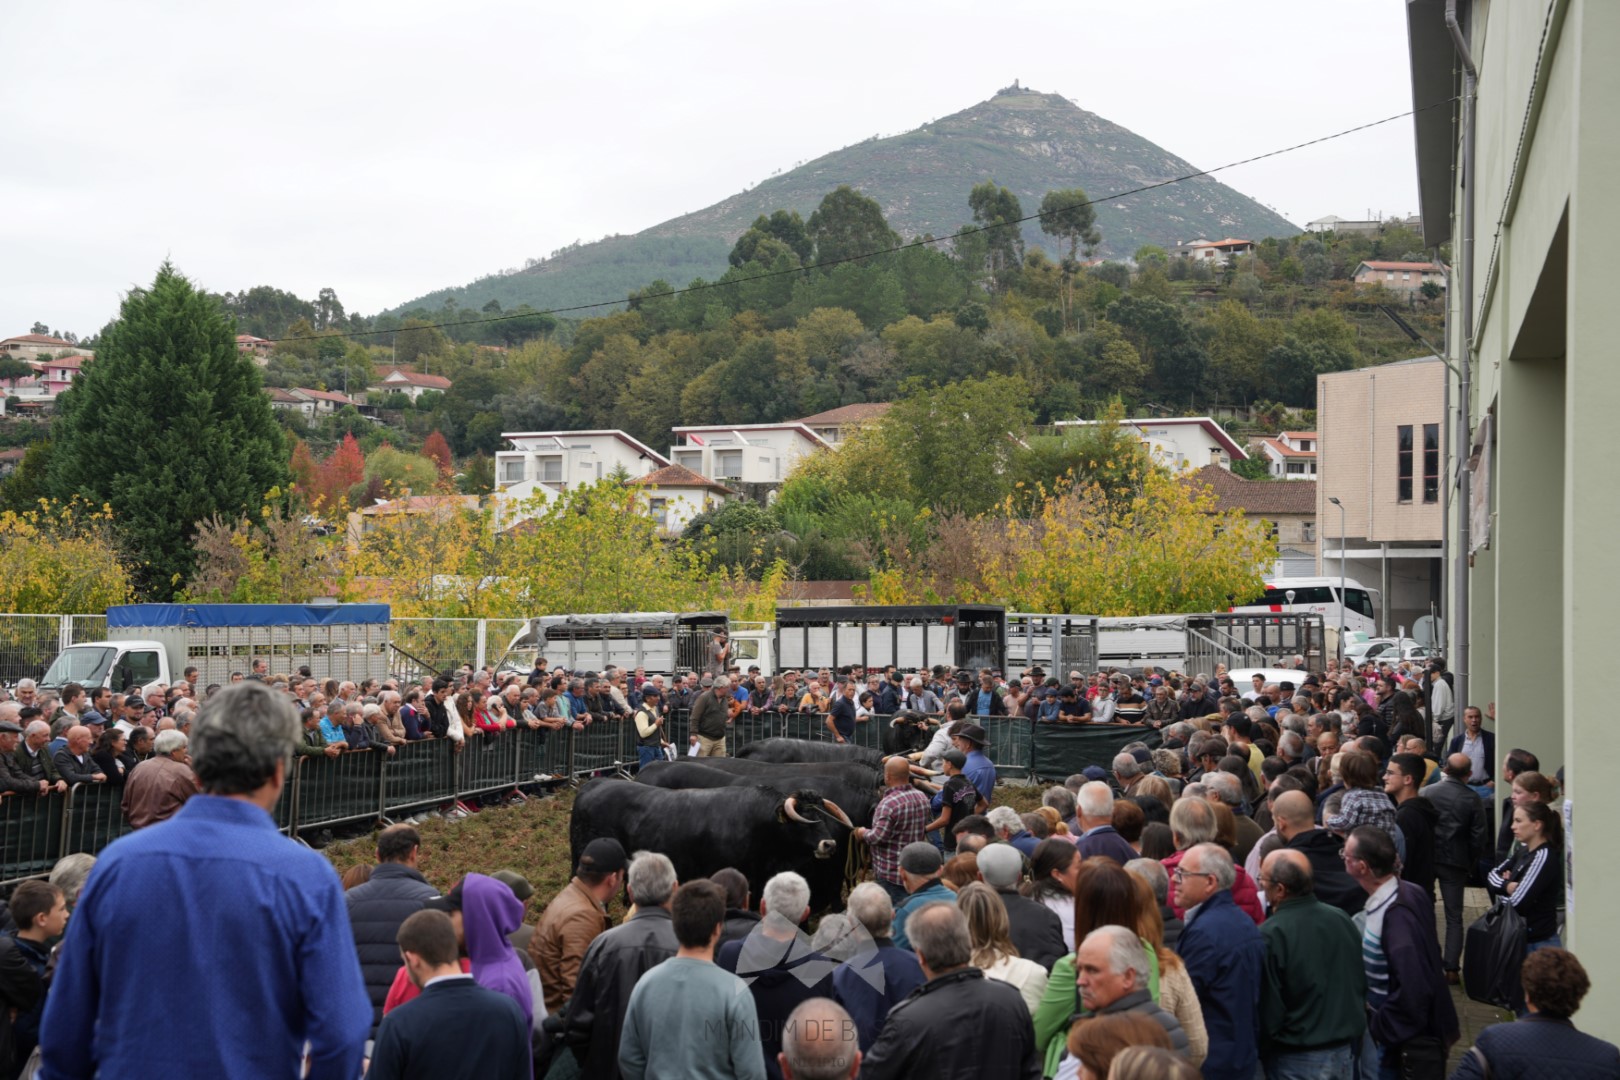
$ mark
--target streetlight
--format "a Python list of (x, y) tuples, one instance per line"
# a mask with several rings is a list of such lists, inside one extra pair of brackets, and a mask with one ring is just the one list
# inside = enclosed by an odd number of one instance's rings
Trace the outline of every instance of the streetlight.
[(1341, 519), (1340, 538), (1340, 560), (1341, 568), (1339, 597), (1340, 607), (1340, 624), (1337, 649), (1339, 662), (1342, 668), (1344, 657), (1345, 615), (1347, 604), (1346, 577), (1346, 512), (1341, 500), (1336, 497), (1329, 497), (1328, 501), (1338, 507)]

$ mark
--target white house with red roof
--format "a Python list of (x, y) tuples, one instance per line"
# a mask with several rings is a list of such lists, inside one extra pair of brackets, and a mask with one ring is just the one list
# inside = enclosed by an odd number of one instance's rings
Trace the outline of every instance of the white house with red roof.
[(1317, 432), (1292, 432), (1284, 431), (1279, 436), (1260, 438), (1254, 445), (1267, 463), (1269, 474), (1278, 479), (1293, 480), (1316, 480), (1317, 445), (1319, 441)]
[[(311, 410), (305, 414), (314, 417), (323, 417), (334, 413), (346, 407), (352, 407), (360, 411), (363, 404), (341, 393), (307, 388), (294, 388), (286, 392), (295, 397), (300, 397), (311, 403)], [(272, 405), (276, 406), (276, 400), (272, 396)]]
[(644, 489), (647, 509), (665, 535), (679, 535), (696, 516), (725, 502), (734, 492), (725, 486), (710, 480), (681, 465), (672, 464), (631, 481), (632, 486)]
[(1442, 289), (1446, 287), (1447, 268), (1443, 264), (1423, 262), (1367, 260), (1359, 263), (1351, 276), (1356, 285), (1377, 285), (1392, 291), (1414, 293), (1420, 290), (1425, 283), (1432, 282)]
[[(1125, 426), (1134, 427), (1155, 461), (1175, 471), (1198, 469), (1213, 463), (1228, 468), (1233, 460), (1247, 460), (1249, 455), (1212, 417), (1199, 417), (1126, 419), (1122, 422)], [(1056, 428), (1094, 426), (1099, 421), (1073, 420), (1055, 422)]]
[(882, 417), (890, 408), (890, 403), (859, 403), (842, 406), (799, 419), (796, 423), (803, 425), (834, 447), (838, 446), (849, 433), (859, 427), (873, 422)]
[(401, 367), (382, 368), (383, 375), (368, 387), (368, 394), (379, 395), (402, 393), (414, 403), (426, 392), (442, 393), (451, 389), (452, 381), (444, 376), (425, 374)]
[(1201, 239), (1187, 243), (1179, 242), (1168, 253), (1173, 257), (1180, 257), (1207, 262), (1212, 265), (1224, 266), (1229, 264), (1241, 255), (1252, 253), (1257, 245), (1251, 240), (1235, 238), (1226, 238), (1216, 241)]
[(727, 483), (780, 485), (800, 459), (818, 451), (833, 448), (831, 443), (802, 422), (795, 421), (776, 424), (685, 426), (672, 429), (678, 441), (669, 451), (672, 461), (712, 481)]

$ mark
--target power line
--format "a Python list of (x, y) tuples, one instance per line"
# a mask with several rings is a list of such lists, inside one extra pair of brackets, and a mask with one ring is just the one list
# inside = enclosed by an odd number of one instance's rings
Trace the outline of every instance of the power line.
[[(1456, 96), (1276, 150), (1062, 207), (1050, 213), (1054, 216), (1087, 206), (1094, 206), (1195, 179), (1325, 143), (1451, 104), (1458, 100)], [(861, 261), (1036, 220), (1043, 215), (1038, 212), (1004, 222), (964, 228), (948, 236), (923, 238), (889, 248), (780, 271), (768, 271), (737, 280), (709, 282), (638, 296), (638, 300), (661, 299), (720, 288), (730, 288), (753, 282)], [(397, 333), (403, 330), (447, 329), (483, 325), (543, 315), (550, 316), (614, 306), (625, 303), (625, 297), (537, 311), (512, 312), (489, 317), (390, 329), (345, 332), (344, 337), (358, 337)], [(273, 343), (304, 338), (267, 339)]]

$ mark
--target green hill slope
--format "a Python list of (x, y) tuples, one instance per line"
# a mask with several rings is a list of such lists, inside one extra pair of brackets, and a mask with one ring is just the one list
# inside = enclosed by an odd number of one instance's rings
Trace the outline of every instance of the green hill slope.
[[(1118, 125), (1082, 109), (1058, 95), (1011, 88), (978, 105), (897, 136), (869, 140), (823, 156), (701, 210), (642, 231), (575, 247), (519, 273), (482, 279), (467, 286), (440, 290), (400, 306), (400, 312), (419, 306), (437, 309), (452, 296), (463, 309), (481, 307), (493, 298), (508, 309), (524, 302), (542, 310), (617, 298), (658, 278), (682, 286), (698, 275), (712, 279), (724, 271), (731, 245), (757, 216), (788, 207), (808, 217), (825, 194), (845, 183), (880, 201), (890, 225), (904, 237), (949, 235), (971, 220), (966, 198), (972, 185), (990, 178), (1018, 194), (1026, 214), (1033, 213), (1047, 190), (1080, 186), (1095, 198), (1190, 173), (1195, 166)], [(1125, 257), (1145, 242), (1163, 245), (1196, 238), (1291, 236), (1300, 230), (1285, 219), (1217, 180), (1201, 178), (1098, 205), (1097, 216), (1105, 254)], [(1024, 227), (1030, 245), (1046, 241), (1033, 221)]]

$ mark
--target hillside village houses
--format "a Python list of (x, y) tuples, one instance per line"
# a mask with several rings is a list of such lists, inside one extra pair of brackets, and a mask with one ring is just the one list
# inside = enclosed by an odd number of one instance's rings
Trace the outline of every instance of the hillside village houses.
[(27, 334), (0, 340), (0, 354), (9, 354), (20, 359), (32, 361), (46, 355), (73, 354), (93, 356), (93, 351), (84, 349), (73, 343), (61, 338), (42, 334)]
[(1314, 233), (1340, 233), (1350, 235), (1375, 235), (1392, 226), (1399, 226), (1419, 232), (1423, 231), (1421, 215), (1413, 214), (1402, 217), (1391, 216), (1387, 220), (1369, 212), (1368, 217), (1363, 219), (1347, 219), (1331, 214), (1308, 222), (1305, 227), (1306, 231)]
[(262, 368), (268, 366), (270, 355), (274, 347), (273, 341), (248, 334), (237, 334), (235, 338), (239, 352), (251, 356), (256, 364)]
[(1201, 238), (1190, 242), (1177, 242), (1167, 253), (1173, 258), (1184, 258), (1207, 262), (1213, 266), (1224, 267), (1232, 264), (1239, 256), (1252, 253), (1257, 248), (1253, 240), (1230, 238), (1212, 241)]
[(380, 378), (367, 387), (368, 395), (386, 395), (394, 393), (402, 393), (414, 403), (426, 392), (443, 393), (451, 388), (453, 382), (445, 376), (420, 373), (406, 368), (392, 366), (383, 368)]
[(1369, 286), (1376, 285), (1392, 291), (1415, 294), (1427, 283), (1432, 282), (1443, 290), (1446, 286), (1448, 270), (1444, 265), (1420, 262), (1367, 260), (1359, 263), (1352, 275), (1354, 284)]

